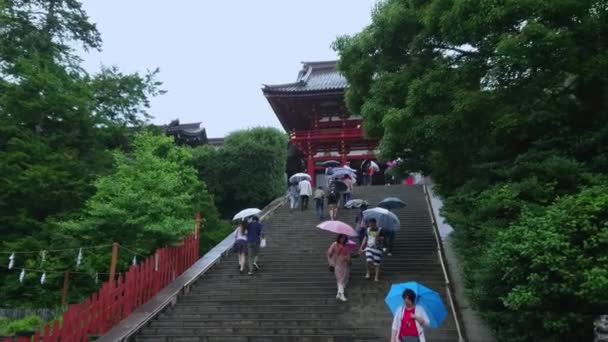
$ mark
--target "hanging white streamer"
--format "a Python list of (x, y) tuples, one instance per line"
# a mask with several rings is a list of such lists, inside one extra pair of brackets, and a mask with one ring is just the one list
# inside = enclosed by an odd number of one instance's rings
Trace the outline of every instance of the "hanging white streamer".
[(137, 261), (136, 256), (134, 256), (132, 261), (132, 265), (137, 265)]
[(40, 284), (44, 284), (44, 283), (46, 279), (46, 272), (44, 272), (41, 277), (40, 280)]
[(14, 265), (15, 255), (15, 253), (12, 253), (9, 258), (9, 262), (8, 269), (12, 269)]
[(82, 260), (82, 248), (80, 248), (78, 254), (76, 261), (76, 267), (77, 269), (80, 265)]
[(22, 284), (25, 276), (25, 269), (22, 269), (20, 274), (19, 276), (19, 280)]

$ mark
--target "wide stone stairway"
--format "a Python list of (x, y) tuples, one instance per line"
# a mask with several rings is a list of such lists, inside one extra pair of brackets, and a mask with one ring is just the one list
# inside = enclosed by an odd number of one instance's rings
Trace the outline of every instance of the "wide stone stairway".
[[(407, 203), (407, 208), (395, 210), (401, 221), (401, 230), (397, 233), (392, 256), (385, 256), (378, 283), (364, 279), (364, 257), (352, 259), (351, 278), (346, 290), (347, 303), (335, 301), (336, 287), (334, 275), (328, 271), (325, 254), (328, 247), (335, 239), (334, 235), (314, 227), (319, 221), (314, 214), (314, 203), (307, 211), (290, 213), (287, 206), (281, 207), (266, 225), (268, 247), (262, 250), (259, 263), (262, 270), (252, 276), (238, 273), (237, 256), (232, 254), (198, 280), (191, 292), (180, 297), (177, 304), (161, 313), (135, 336), (135, 340), (143, 342), (172, 341), (388, 341), (393, 317), (383, 300), (392, 283), (417, 281), (440, 292), (447, 306), (446, 289), (433, 231), (422, 188), (418, 186), (356, 187), (354, 197), (365, 199), (373, 206), (386, 196), (397, 196)], [(458, 341), (454, 318), (449, 310), (449, 315), (440, 329), (425, 329), (426, 341)], [(353, 225), (357, 210), (339, 209), (338, 219)]]

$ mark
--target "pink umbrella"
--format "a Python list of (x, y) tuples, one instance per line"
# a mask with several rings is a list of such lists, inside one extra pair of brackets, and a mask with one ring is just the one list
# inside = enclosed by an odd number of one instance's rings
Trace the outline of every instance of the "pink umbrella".
[(357, 235), (354, 229), (349, 225), (343, 222), (339, 221), (325, 221), (320, 223), (317, 227), (323, 230), (331, 232), (338, 234), (343, 234), (349, 236), (355, 236)]

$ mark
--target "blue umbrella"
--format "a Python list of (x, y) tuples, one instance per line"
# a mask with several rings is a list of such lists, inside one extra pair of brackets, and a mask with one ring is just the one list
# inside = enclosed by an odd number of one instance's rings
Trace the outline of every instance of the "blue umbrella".
[(372, 218), (376, 219), (378, 226), (388, 230), (395, 231), (400, 229), (400, 221), (396, 215), (388, 210), (383, 208), (377, 208), (368, 209), (363, 212), (363, 218), (366, 219)]
[(404, 305), (403, 292), (407, 289), (411, 289), (416, 295), (416, 303), (424, 308), (429, 318), (429, 326), (432, 328), (438, 328), (443, 322), (447, 316), (447, 310), (440, 296), (437, 292), (422, 285), (416, 282), (405, 282), (407, 283), (393, 284), (391, 287), (385, 299), (386, 303), (394, 316), (398, 308)]
[(404, 208), (406, 205), (403, 201), (396, 197), (388, 197), (384, 199), (376, 206), (391, 210), (393, 209)]

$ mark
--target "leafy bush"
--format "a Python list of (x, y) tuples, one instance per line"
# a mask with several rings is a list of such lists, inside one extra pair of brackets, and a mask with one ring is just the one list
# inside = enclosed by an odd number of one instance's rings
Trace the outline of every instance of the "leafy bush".
[(87, 203), (85, 211), (80, 219), (66, 222), (61, 225), (68, 234), (78, 236), (85, 241), (114, 241), (131, 247), (143, 255), (147, 255), (162, 246), (175, 243), (192, 231), (194, 213), (200, 210), (202, 217), (202, 231), (210, 231), (222, 226), (216, 209), (204, 183), (198, 179), (195, 169), (190, 166), (191, 155), (189, 150), (174, 145), (172, 138), (144, 132), (137, 135), (134, 141), (132, 154), (126, 155), (120, 152), (115, 152), (116, 166), (116, 173), (100, 178), (96, 183), (97, 192)]
[(18, 320), (0, 319), (0, 336), (10, 336), (14, 335), (18, 332), (35, 331), (41, 329), (45, 323), (39, 316), (31, 315)]
[[(608, 207), (608, 184), (585, 189), (576, 195), (565, 196), (544, 210), (542, 214), (527, 212), (507, 230), (499, 233), (497, 238), (493, 241), (486, 255), (481, 270), (486, 292), (498, 299), (486, 308), (488, 312), (501, 308), (505, 311), (495, 315), (489, 315), (502, 335), (517, 336), (520, 341), (538, 340), (553, 341), (578, 340), (582, 328), (591, 331), (591, 321), (606, 309), (608, 300)], [(504, 314), (510, 319), (505, 321)]]

